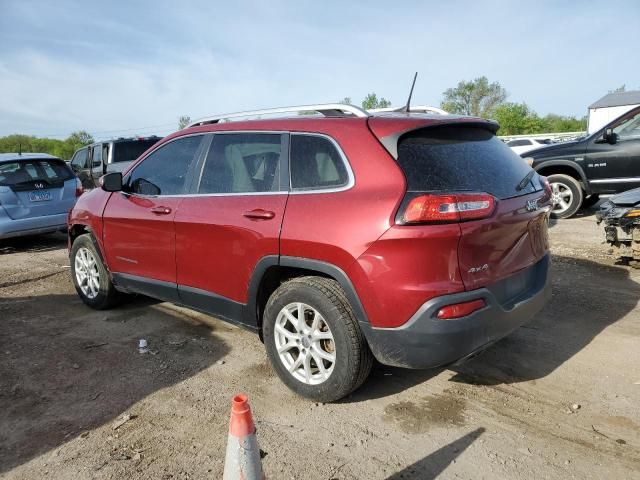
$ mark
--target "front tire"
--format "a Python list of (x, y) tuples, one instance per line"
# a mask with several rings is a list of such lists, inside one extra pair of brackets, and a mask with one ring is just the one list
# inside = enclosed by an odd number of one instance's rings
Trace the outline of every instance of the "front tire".
[(83, 234), (76, 238), (71, 249), (70, 262), (72, 277), (75, 289), (83, 302), (90, 307), (99, 310), (111, 308), (121, 301), (122, 294), (116, 290), (104, 265), (102, 259), (95, 246), (89, 234)]
[(584, 194), (579, 182), (574, 178), (564, 174), (554, 174), (547, 177), (552, 190), (552, 197), (553, 205), (551, 215), (554, 218), (563, 219), (572, 217), (582, 205)]
[(319, 402), (331, 402), (341, 399), (355, 390), (365, 381), (372, 367), (373, 358), (350, 305), (340, 285), (334, 280), (321, 277), (300, 277), (285, 282), (272, 294), (267, 303), (264, 314), (263, 327), (264, 340), (268, 357), (280, 379), (297, 394)]

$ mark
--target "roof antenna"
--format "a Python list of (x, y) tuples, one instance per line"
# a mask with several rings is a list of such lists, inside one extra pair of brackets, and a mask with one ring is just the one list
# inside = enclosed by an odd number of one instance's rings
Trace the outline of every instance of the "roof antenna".
[(19, 153), (17, 153), (21, 156), (22, 155), (21, 148), (21, 142), (19, 142)]
[(411, 112), (410, 111), (410, 104), (413, 92), (417, 77), (418, 72), (416, 72), (414, 76), (414, 77), (409, 95), (407, 102), (405, 106), (401, 111), (407, 113)]

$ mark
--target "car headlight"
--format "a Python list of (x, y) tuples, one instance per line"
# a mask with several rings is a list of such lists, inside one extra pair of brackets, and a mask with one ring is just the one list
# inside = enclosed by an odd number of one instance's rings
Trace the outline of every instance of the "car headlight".
[(533, 162), (534, 162), (534, 158), (532, 157), (525, 157), (523, 160), (530, 166), (532, 166)]

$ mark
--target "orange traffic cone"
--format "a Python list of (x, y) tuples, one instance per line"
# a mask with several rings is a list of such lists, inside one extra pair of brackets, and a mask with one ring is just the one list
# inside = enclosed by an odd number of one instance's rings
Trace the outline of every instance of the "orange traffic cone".
[(266, 478), (263, 472), (260, 457), (260, 451), (257, 440), (256, 431), (247, 397), (246, 395), (241, 394), (235, 396), (232, 401), (231, 415), (227, 448), (224, 469), (223, 480), (265, 480)]

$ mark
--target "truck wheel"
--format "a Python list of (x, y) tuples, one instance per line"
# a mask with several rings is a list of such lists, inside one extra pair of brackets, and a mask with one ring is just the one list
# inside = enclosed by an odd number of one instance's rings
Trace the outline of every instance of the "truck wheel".
[(552, 189), (552, 197), (553, 205), (551, 215), (554, 218), (562, 219), (571, 217), (578, 211), (583, 201), (584, 193), (578, 181), (572, 177), (562, 174), (554, 174), (547, 177)]
[(72, 279), (76, 290), (82, 301), (92, 308), (99, 310), (107, 309), (119, 303), (123, 295), (115, 289), (100, 256), (95, 247), (89, 234), (84, 234), (77, 237), (72, 246), (70, 258)]
[(264, 312), (263, 331), (267, 355), (280, 379), (292, 390), (298, 394), (318, 402), (331, 402), (341, 399), (359, 387), (367, 377), (372, 367), (373, 357), (364, 338), (352, 309), (340, 285), (334, 280), (321, 277), (299, 277), (283, 283), (269, 298)]

